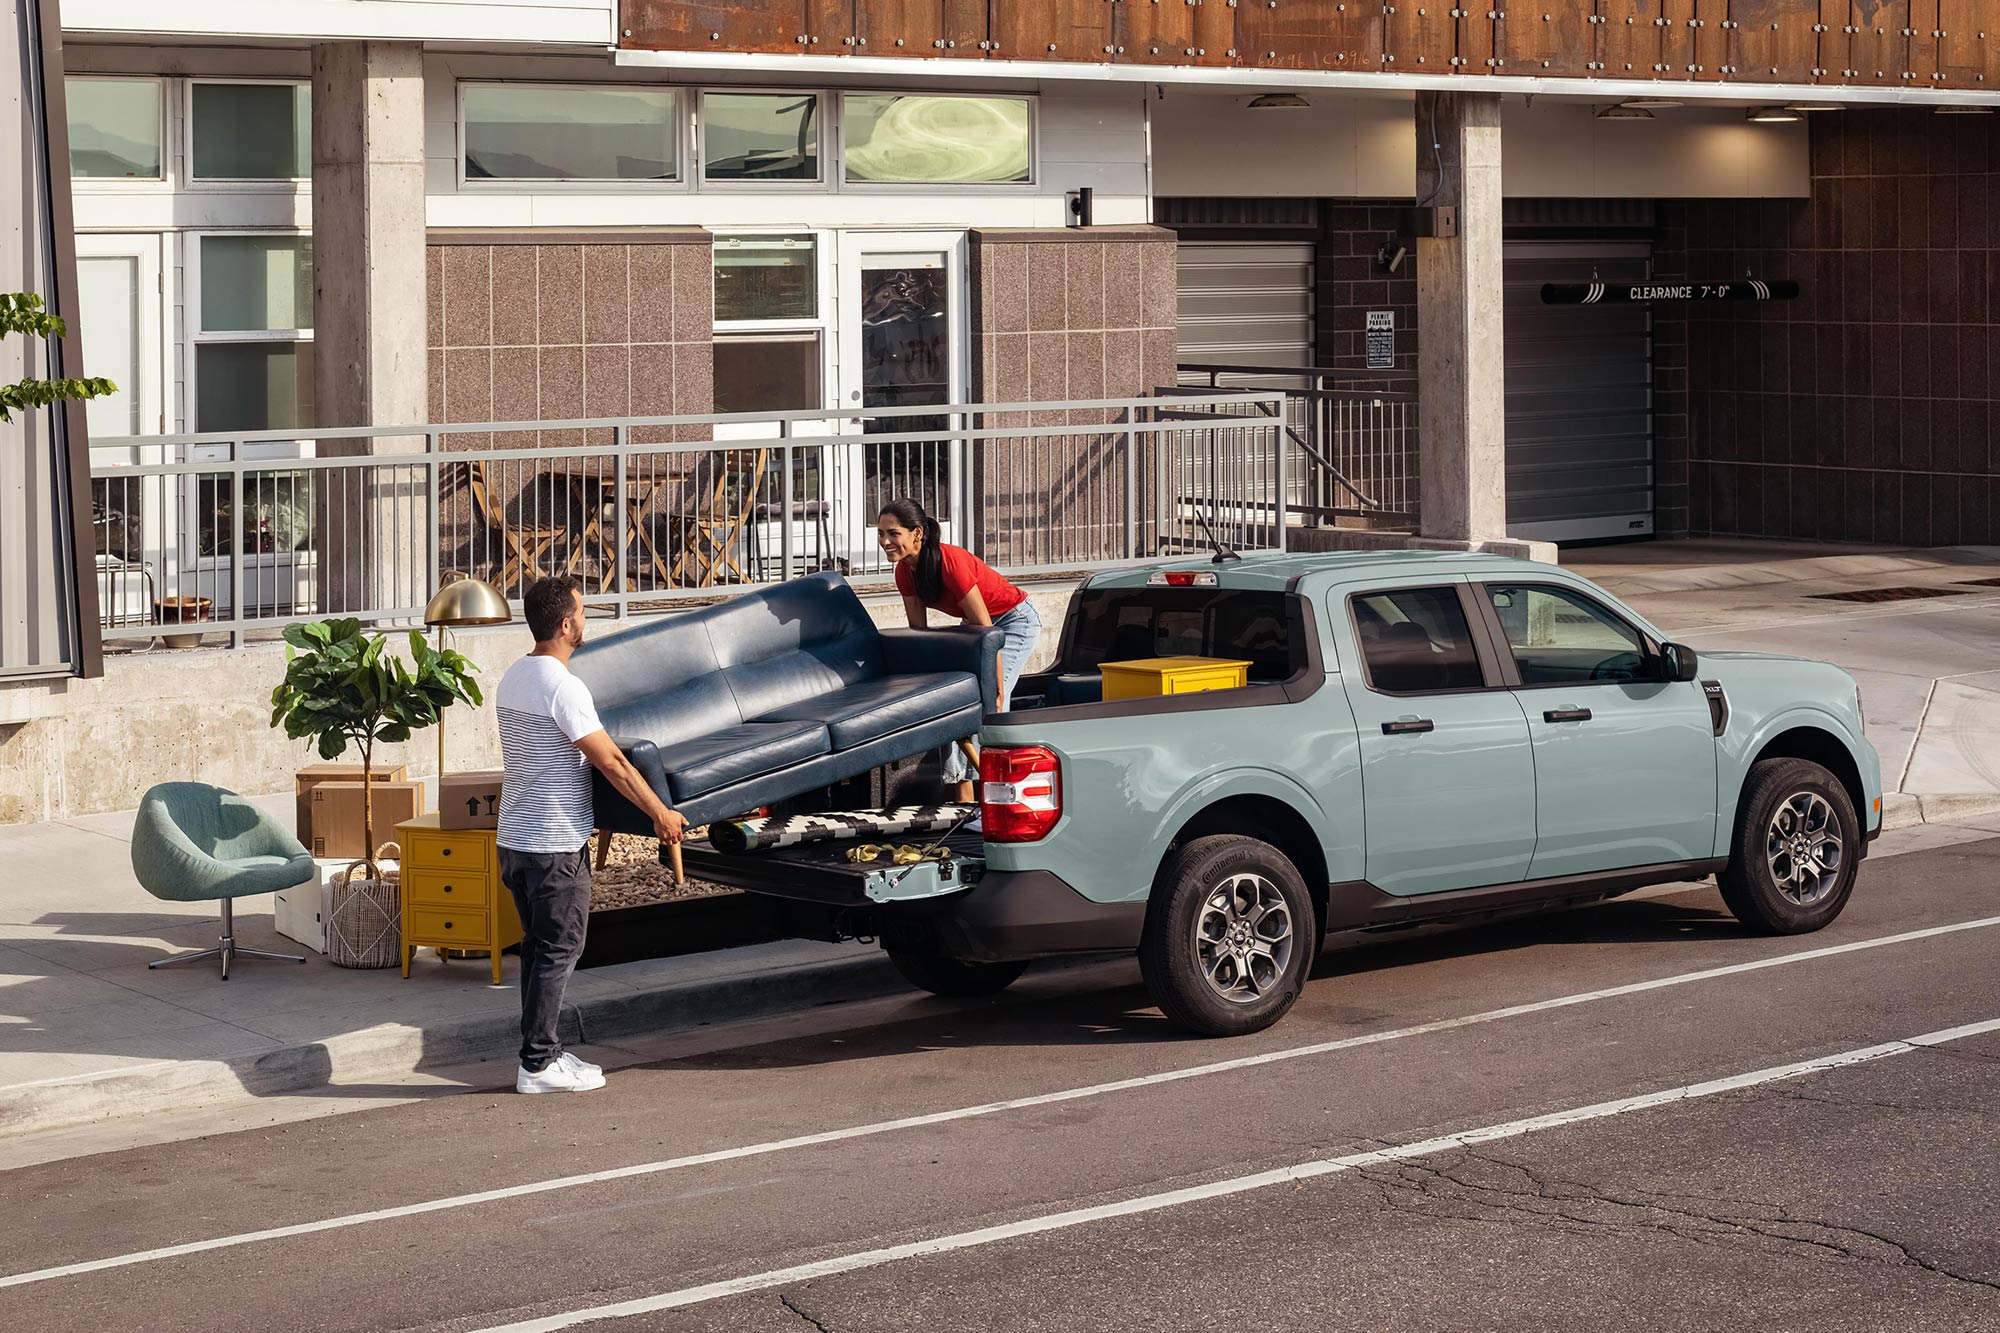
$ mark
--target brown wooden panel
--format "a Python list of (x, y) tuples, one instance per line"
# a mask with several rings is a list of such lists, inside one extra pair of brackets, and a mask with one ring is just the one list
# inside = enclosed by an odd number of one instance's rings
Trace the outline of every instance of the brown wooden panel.
[(1517, 74), (1588, 75), (1594, 59), (1596, 26), (1588, 21), (1595, 5), (1571, 0), (1513, 0), (1503, 27), (1505, 69)]
[(1802, 6), (1798, 0), (1730, 0), (1726, 67), (1727, 77), (1735, 81), (1762, 82), (1774, 81), (1799, 82), (1811, 81), (1818, 58), (1817, 10), (1811, 5)]
[(1598, 26), (1597, 58), (1603, 74), (1610, 77), (1642, 79), (1660, 77), (1665, 49), (1663, 0), (1599, 0), (1598, 11), (1601, 21)]
[(1462, 0), (1458, 11), (1455, 71), (1461, 74), (1487, 75), (1503, 72), (1496, 62), (1503, 58), (1505, 16), (1498, 0), (1477, 0)]
[(990, 21), (988, 0), (943, 0), (942, 35), (946, 43), (944, 55), (979, 59), (986, 54), (990, 46)]
[(1851, 62), (1852, 28), (1849, 0), (1818, 0), (1818, 83), (1850, 83), (1855, 73)]
[(1666, 77), (1713, 81), (1724, 78), (1727, 55), (1729, 0), (1665, 0), (1662, 62), (1667, 68), (1663, 72)]
[(857, 53), (883, 57), (978, 58), (987, 54), (986, 0), (854, 0), (857, 41), (851, 49)]
[(1236, 12), (1225, 0), (1114, 0), (1116, 57), (1122, 61), (1141, 64), (1222, 65), (1234, 63)]
[(804, 0), (621, 0), (621, 27), (633, 34), (621, 42), (628, 47), (671, 50), (712, 50), (765, 53), (803, 50), (800, 38), (808, 34)]
[(1919, 76), (1914, 83), (1957, 89), (1980, 89), (1992, 81), (1987, 72), (1988, 50), (2000, 36), (2000, 15), (1980, 16), (1991, 0), (1922, 0), (1911, 17), (1916, 33), (1913, 56)]
[(1389, 73), (1431, 73), (1449, 70), (1456, 45), (1456, 24), (1449, 14), (1450, 5), (1430, 0), (1389, 0), (1384, 6), (1384, 56), (1381, 68)]
[(1851, 0), (1850, 65), (1856, 72), (1852, 81), (1862, 85), (1897, 86), (1913, 82), (1902, 77), (1910, 67), (1910, 0)]
[(1108, 59), (1105, 48), (1113, 45), (1113, 5), (1107, 0), (990, 0), (991, 41), (998, 44), (993, 50), (1002, 58), (1024, 60), (1068, 60), (1102, 62)]
[[(1240, 64), (1272, 67), (1377, 72), (1383, 68), (1383, 0), (1238, 0), (1236, 31)], [(1435, 0), (1418, 0), (1423, 7), (1435, 8)]]
[(806, 0), (806, 50), (815, 55), (832, 55), (853, 54), (857, 52), (856, 0)]

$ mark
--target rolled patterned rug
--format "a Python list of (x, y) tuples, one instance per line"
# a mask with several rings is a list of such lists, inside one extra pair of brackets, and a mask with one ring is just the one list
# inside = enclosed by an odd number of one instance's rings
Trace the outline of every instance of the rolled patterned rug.
[(897, 807), (878, 811), (838, 812), (795, 815), (785, 817), (714, 821), (708, 828), (709, 842), (716, 850), (734, 855), (814, 842), (853, 838), (881, 840), (908, 834), (925, 835), (945, 833), (976, 815), (977, 806), (965, 804), (941, 804)]

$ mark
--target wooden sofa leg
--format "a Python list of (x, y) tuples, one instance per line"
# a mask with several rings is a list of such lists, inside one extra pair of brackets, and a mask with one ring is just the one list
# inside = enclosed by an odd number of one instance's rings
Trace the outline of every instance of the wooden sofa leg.
[(595, 869), (601, 872), (606, 868), (613, 834), (606, 830), (598, 829), (595, 835), (597, 844), (595, 858)]

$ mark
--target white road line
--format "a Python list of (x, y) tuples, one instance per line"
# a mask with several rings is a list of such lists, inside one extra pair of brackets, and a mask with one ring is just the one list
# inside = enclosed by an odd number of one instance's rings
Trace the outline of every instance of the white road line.
[(482, 1333), (550, 1333), (579, 1325), (692, 1306), (727, 1297), (990, 1244), (1356, 1170), (1712, 1096), (1855, 1065), (2000, 1030), (1999, 1018), (1808, 1060), (1483, 1127), (1403, 1145), (1303, 1163), (1195, 1186), (889, 1247), (875, 1249), (617, 1303), (486, 1328)]
[(307, 1222), (218, 1237), (3, 1276), (0, 1289), (263, 1242), (328, 1231), (863, 1138), (1297, 1060), (1349, 1049), (1458, 1029), (1580, 1005), (2000, 925), (1999, 915), (1572, 994), (1394, 1029), (1146, 1075), (650, 1162), (543, 1180)]

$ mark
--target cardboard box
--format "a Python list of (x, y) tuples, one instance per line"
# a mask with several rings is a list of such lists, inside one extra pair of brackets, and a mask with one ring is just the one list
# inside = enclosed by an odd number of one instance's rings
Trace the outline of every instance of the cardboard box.
[[(310, 849), (314, 840), (310, 792), (321, 783), (335, 781), (359, 782), (363, 773), (363, 766), (358, 763), (320, 763), (301, 768), (295, 775), (296, 793), (295, 830), (300, 842)], [(406, 765), (378, 763), (371, 768), (374, 780), (384, 782), (403, 781), (407, 775)]]
[[(316, 859), (357, 859), (364, 855), (364, 784), (358, 781), (322, 781), (310, 791), (312, 840), (306, 845)], [(427, 812), (424, 783), (400, 780), (372, 783), (372, 822), (376, 846), (395, 840), (395, 825)]]
[(497, 825), (502, 774), (500, 769), (443, 774), (439, 781), (439, 827), (446, 830), (495, 829)]

